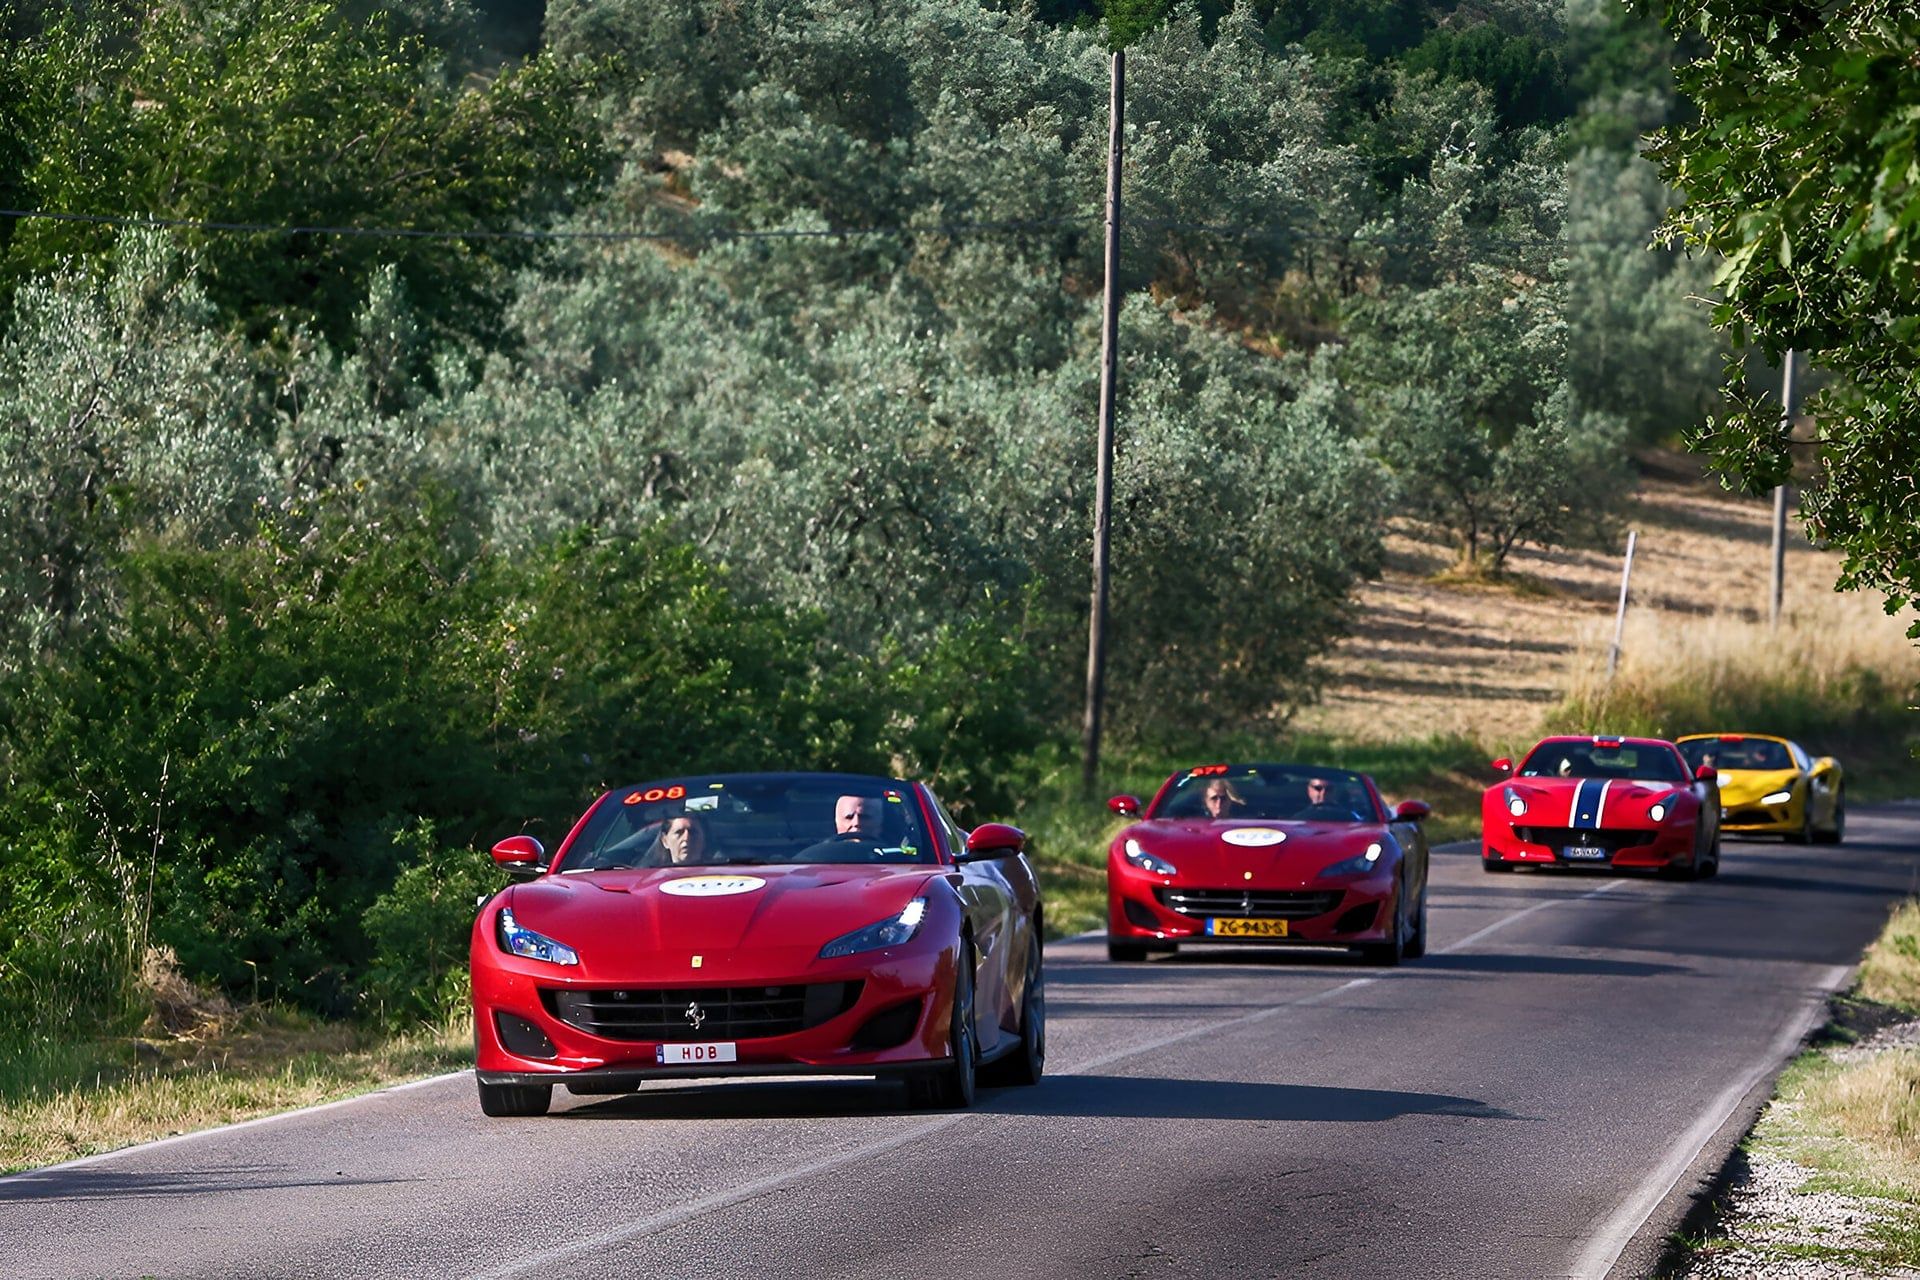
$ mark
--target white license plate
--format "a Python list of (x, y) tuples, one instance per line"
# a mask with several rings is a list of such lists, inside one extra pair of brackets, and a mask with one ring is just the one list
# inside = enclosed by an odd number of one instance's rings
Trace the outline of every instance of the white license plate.
[(719, 1063), (732, 1063), (737, 1061), (737, 1045), (733, 1042), (683, 1043), (657, 1045), (655, 1062), (660, 1065), (699, 1065)]

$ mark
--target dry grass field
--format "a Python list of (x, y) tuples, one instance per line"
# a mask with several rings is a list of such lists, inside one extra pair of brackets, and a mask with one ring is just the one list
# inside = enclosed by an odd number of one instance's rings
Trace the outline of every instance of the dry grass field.
[[(1451, 550), (1400, 533), (1390, 540), (1387, 573), (1360, 591), (1360, 624), (1327, 663), (1331, 677), (1323, 702), (1302, 712), (1295, 728), (1350, 741), (1385, 741), (1458, 734), (1500, 750), (1526, 747), (1548, 725), (1568, 727), (1568, 703), (1605, 706), (1606, 666), (1620, 584), (1626, 528), (1638, 531), (1617, 685), (1622, 689), (1712, 680), (1732, 668), (1809, 686), (1873, 670), (1890, 690), (1910, 691), (1920, 679), (1920, 652), (1904, 636), (1905, 620), (1886, 616), (1877, 597), (1833, 592), (1841, 557), (1809, 545), (1790, 511), (1782, 625), (1776, 634), (1768, 620), (1772, 503), (1726, 492), (1688, 456), (1663, 451), (1644, 455), (1639, 490), (1613, 552), (1517, 550), (1504, 581), (1477, 581), (1453, 575)], [(1671, 733), (1722, 727), (1764, 732), (1769, 726), (1670, 725)]]

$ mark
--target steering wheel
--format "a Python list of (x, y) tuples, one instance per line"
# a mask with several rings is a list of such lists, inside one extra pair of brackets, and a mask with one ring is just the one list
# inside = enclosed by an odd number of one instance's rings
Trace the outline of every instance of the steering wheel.
[(1361, 820), (1359, 815), (1351, 809), (1344, 806), (1323, 803), (1309, 805), (1294, 813), (1293, 820), (1300, 821), (1310, 821), (1319, 820), (1326, 821), (1349, 822)]

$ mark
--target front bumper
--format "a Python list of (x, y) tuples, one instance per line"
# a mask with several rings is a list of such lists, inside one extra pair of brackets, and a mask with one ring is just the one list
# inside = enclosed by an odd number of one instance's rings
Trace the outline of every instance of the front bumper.
[(1528, 865), (1587, 866), (1650, 869), (1683, 868), (1691, 865), (1695, 855), (1695, 825), (1666, 822), (1654, 827), (1613, 827), (1593, 829), (1542, 828), (1502, 823), (1483, 823), (1482, 856), (1486, 861)]
[[(1117, 942), (1284, 946), (1352, 946), (1389, 940), (1395, 910), (1396, 870), (1391, 864), (1367, 876), (1289, 886), (1256, 886), (1246, 882), (1228, 886), (1201, 885), (1149, 874), (1123, 862), (1109, 865), (1109, 940)], [(1285, 936), (1232, 936), (1210, 931), (1210, 923), (1221, 920), (1284, 921)]]
[[(928, 1069), (948, 1060), (955, 953), (924, 938), (897, 949), (779, 969), (756, 968), (749, 962), (705, 968), (700, 981), (670, 980), (656, 969), (634, 973), (627, 982), (573, 977), (555, 966), (476, 949), (472, 971), (477, 1074), (488, 1084), (564, 1083), (592, 1092), (624, 1092), (649, 1079), (700, 1076), (807, 1074), (879, 1075)], [(559, 1015), (564, 994), (579, 993), (598, 998), (643, 997), (666, 991), (720, 1001), (721, 993), (765, 988), (830, 987), (858, 983), (858, 995), (823, 1020), (781, 1034), (740, 1037), (703, 1028), (637, 1038), (599, 1034)], [(686, 1065), (662, 1062), (664, 1045), (731, 1044), (737, 1060)]]

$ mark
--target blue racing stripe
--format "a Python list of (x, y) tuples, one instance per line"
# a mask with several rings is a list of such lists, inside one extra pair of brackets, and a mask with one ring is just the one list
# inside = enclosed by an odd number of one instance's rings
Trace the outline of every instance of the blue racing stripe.
[(1600, 825), (1600, 807), (1607, 782), (1601, 779), (1589, 779), (1581, 781), (1576, 790), (1569, 825), (1576, 829), (1597, 829)]

